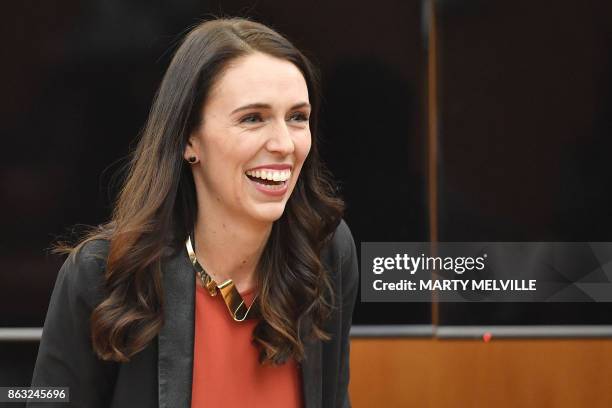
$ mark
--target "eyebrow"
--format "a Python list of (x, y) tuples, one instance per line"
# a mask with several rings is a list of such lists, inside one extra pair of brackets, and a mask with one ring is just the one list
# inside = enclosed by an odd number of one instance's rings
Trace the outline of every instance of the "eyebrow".
[[(252, 109), (272, 109), (271, 105), (264, 103), (251, 103), (237, 108), (230, 113), (233, 114), (242, 111)], [(312, 106), (307, 102), (303, 102), (296, 104), (291, 107), (291, 110), (298, 109), (305, 107), (311, 108), (310, 107)]]

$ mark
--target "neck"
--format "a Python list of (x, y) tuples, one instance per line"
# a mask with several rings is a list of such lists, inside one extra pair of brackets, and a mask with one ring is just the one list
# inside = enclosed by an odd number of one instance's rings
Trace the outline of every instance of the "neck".
[(250, 222), (230, 217), (218, 217), (206, 216), (206, 212), (199, 212), (195, 228), (195, 250), (197, 259), (206, 271), (218, 284), (228, 279), (232, 279), (238, 291), (242, 292), (252, 289), (256, 284), (255, 270), (268, 239), (272, 228), (272, 223), (264, 223)]

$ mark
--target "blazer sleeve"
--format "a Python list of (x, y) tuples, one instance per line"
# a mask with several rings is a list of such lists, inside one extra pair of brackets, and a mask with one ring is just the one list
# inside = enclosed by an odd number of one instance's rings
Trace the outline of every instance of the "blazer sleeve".
[[(114, 384), (117, 363), (101, 361), (93, 351), (90, 335), (90, 315), (95, 307), (102, 299), (103, 275), (105, 259), (103, 255), (106, 243), (100, 240), (87, 242), (76, 255), (72, 254), (68, 257), (59, 271), (51, 297), (45, 321), (32, 380), (32, 386), (41, 386), (69, 387), (69, 396), (70, 404), (57, 404), (62, 407), (108, 407)], [(27, 402), (27, 407), (43, 406), (50, 407), (49, 403)]]
[(350, 354), (350, 330), (352, 322), (352, 317), (357, 296), (359, 278), (359, 274), (357, 253), (353, 237), (346, 223), (343, 220), (338, 228), (338, 234), (340, 241), (339, 247), (342, 248), (341, 267), (340, 275), (342, 291), (341, 320), (340, 371), (336, 406), (344, 408), (350, 408), (351, 404), (348, 391), (348, 387), (350, 376), (349, 358)]

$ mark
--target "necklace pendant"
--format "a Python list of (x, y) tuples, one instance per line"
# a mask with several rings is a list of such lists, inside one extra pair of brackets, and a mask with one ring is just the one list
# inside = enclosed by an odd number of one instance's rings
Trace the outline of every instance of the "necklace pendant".
[(201, 282), (203, 288), (204, 288), (208, 291), (211, 296), (216, 296), (218, 292), (216, 282), (207, 274), (202, 270), (197, 272), (197, 274)]
[(186, 242), (186, 248), (193, 267), (203, 287), (208, 291), (211, 296), (215, 296), (220, 292), (230, 314), (233, 320), (237, 322), (241, 322), (248, 319), (255, 319), (261, 316), (258, 305), (256, 301), (257, 297), (256, 294), (250, 306), (246, 306), (243, 299), (237, 290), (232, 280), (229, 279), (219, 285), (210, 275), (208, 275), (205, 271), (196, 258), (195, 252), (191, 242), (191, 237), (188, 236)]
[(211, 296), (216, 296), (218, 292), (216, 282), (209, 277), (209, 278), (205, 284), (205, 286)]

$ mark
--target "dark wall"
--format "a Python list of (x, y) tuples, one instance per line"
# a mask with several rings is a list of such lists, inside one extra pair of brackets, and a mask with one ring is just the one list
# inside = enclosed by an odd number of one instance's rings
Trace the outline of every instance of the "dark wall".
[[(612, 7), (610, 2), (597, 0), (555, 2), (551, 1), (506, 0), (493, 2), (477, 1), (442, 1), (438, 7), (441, 105), (441, 220), (440, 237), (444, 241), (612, 241), (612, 178), (608, 156), (612, 150)], [(491, 305), (467, 304), (440, 304), (440, 324), (575, 324), (612, 323), (612, 307), (607, 304), (503, 304)]]

